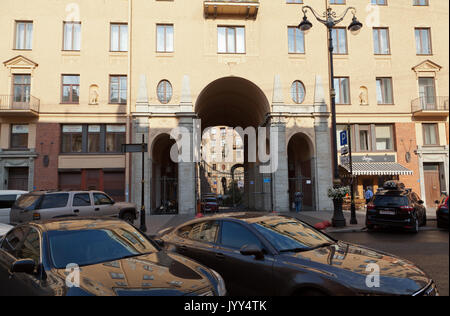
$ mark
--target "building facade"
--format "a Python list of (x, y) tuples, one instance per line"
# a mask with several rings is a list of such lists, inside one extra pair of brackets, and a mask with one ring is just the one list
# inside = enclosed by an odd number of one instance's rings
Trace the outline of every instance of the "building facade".
[[(174, 162), (170, 157), (176, 140), (170, 138), (175, 128), (193, 131), (215, 126), (240, 127), (249, 134), (251, 128), (265, 129), (267, 141), (258, 143), (257, 150), (265, 145), (275, 169), (267, 172), (266, 163), (259, 155), (256, 160), (248, 159), (248, 143), (243, 163), (245, 206), (250, 209), (289, 211), (296, 191), (304, 192), (305, 208), (331, 210), (333, 205), (327, 197), (327, 190), (332, 184), (332, 147), (327, 30), (308, 13), (313, 28), (304, 34), (297, 27), (302, 18), (302, 5), (308, 5), (321, 13), (329, 6), (340, 13), (350, 6), (356, 7), (356, 16), (365, 25), (358, 35), (346, 30), (353, 16), (349, 14), (333, 32), (334, 60), (338, 132), (350, 125), (354, 152), (355, 186), (360, 197), (368, 186), (376, 189), (385, 179), (398, 178), (420, 195), (430, 207), (439, 193), (449, 189), (448, 69), (449, 52), (448, 41), (449, 5), (447, 1), (390, 0), (249, 0), (245, 1), (161, 0), (44, 1), (2, 0), (0, 6), (0, 27), (4, 40), (0, 42), (0, 161), (0, 189), (99, 189), (108, 192), (117, 200), (129, 200), (141, 205), (141, 184), (144, 179), (144, 202), (149, 213), (160, 204), (162, 195), (177, 200), (179, 213), (195, 213), (199, 191), (199, 162), (193, 158)], [(148, 145), (142, 176), (141, 155), (120, 152), (123, 143), (141, 143), (143, 139)], [(344, 179), (348, 174), (348, 165), (340, 159), (340, 171)]]

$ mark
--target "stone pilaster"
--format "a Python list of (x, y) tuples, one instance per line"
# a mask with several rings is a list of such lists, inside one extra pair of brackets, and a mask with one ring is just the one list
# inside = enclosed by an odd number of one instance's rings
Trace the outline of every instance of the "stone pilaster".
[[(138, 209), (140, 209), (142, 201), (141, 193), (142, 177), (142, 153), (131, 153), (133, 165), (132, 172), (132, 189), (133, 195), (131, 201), (137, 205)], [(152, 166), (149, 153), (144, 153), (144, 202), (146, 214), (150, 216), (151, 208), (151, 203), (150, 196), (151, 198), (150, 182), (152, 170)], [(148, 117), (139, 117), (134, 119), (133, 124), (133, 143), (142, 143), (142, 135), (144, 135), (145, 142), (148, 143), (149, 138), (149, 124)], [(149, 143), (148, 147), (150, 147)]]
[(288, 163), (286, 137), (286, 124), (284, 116), (278, 116), (270, 118), (270, 127), (271, 139), (274, 132), (277, 136), (277, 144), (274, 144), (271, 140), (271, 150), (270, 150), (272, 157), (277, 160), (277, 169), (272, 173), (272, 177), (271, 181), (272, 185), (272, 198), (273, 210), (279, 212), (289, 212), (289, 194), (288, 171)]
[(195, 113), (190, 113), (188, 114), (179, 114), (179, 127), (188, 130), (191, 136), (190, 143), (190, 157), (189, 161), (178, 161), (178, 214), (196, 214), (196, 164), (193, 158), (193, 133)]

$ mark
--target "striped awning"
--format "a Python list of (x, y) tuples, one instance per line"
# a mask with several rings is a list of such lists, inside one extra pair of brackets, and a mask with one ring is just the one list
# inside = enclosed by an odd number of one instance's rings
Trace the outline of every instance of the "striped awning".
[[(375, 175), (379, 176), (388, 175), (412, 175), (413, 173), (412, 171), (395, 162), (353, 162), (353, 175)], [(350, 172), (350, 165), (340, 165), (348, 172)]]

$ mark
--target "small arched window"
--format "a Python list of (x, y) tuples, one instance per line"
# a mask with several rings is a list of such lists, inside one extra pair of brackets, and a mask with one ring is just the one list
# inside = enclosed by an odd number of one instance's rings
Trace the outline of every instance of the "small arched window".
[(300, 104), (303, 103), (305, 96), (305, 89), (304, 85), (301, 81), (297, 80), (295, 81), (294, 81), (291, 87), (291, 95), (292, 99), (296, 104)]
[(170, 102), (173, 93), (172, 86), (169, 81), (165, 80), (161, 80), (163, 81), (160, 81), (157, 87), (157, 93), (158, 99), (162, 104), (166, 104)]

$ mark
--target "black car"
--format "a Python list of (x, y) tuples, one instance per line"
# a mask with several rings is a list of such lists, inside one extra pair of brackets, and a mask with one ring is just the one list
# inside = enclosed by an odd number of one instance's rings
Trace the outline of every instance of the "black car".
[(382, 227), (399, 227), (415, 233), (419, 231), (419, 226), (425, 226), (427, 222), (426, 209), (423, 202), (416, 193), (409, 189), (406, 189), (403, 183), (396, 181), (389, 181), (384, 184), (383, 189), (379, 189), (367, 206), (366, 221), (366, 226), (369, 230), (373, 229), (377, 226)]
[(177, 254), (162, 251), (156, 243), (142, 234), (129, 224), (123, 221), (111, 219), (65, 219), (34, 222), (17, 226), (6, 234), (0, 241), (0, 295), (8, 295), (89, 296), (93, 295), (108, 296), (180, 296), (184, 295), (203, 296), (224, 295), (225, 288), (222, 278), (216, 272)]
[[(224, 278), (227, 290), (230, 295), (258, 296), (339, 295), (437, 295), (437, 290), (432, 280), (422, 271), (412, 263), (394, 256), (356, 245), (338, 241), (320, 232), (311, 226), (297, 219), (272, 213), (233, 213), (217, 215), (194, 220), (177, 227), (165, 229), (155, 238), (169, 250), (191, 258), (215, 270)], [(375, 270), (380, 279), (378, 284), (371, 283), (372, 274)]]
[(449, 197), (447, 196), (443, 198), (441, 202), (437, 201), (436, 200), (436, 204), (439, 204), (436, 211), (437, 225), (440, 228), (449, 228)]

